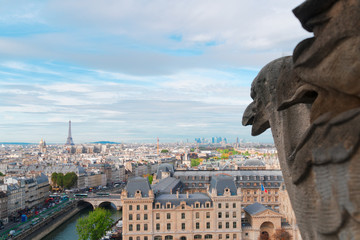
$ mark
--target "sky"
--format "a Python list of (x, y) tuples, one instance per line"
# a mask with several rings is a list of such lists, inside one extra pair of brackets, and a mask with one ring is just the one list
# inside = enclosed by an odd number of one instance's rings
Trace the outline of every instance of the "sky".
[(251, 83), (261, 68), (271, 60), (291, 54), (296, 44), (309, 35), (290, 11), (303, 2), (298, 0), (259, 0), (255, 1), (235, 0), (151, 0), (102, 0), (7, 1), (0, 0), (0, 142), (39, 142), (42, 137), (49, 143), (65, 143), (68, 130), (68, 121), (72, 120), (72, 136), (75, 143), (99, 141), (134, 142), (155, 142), (158, 136), (161, 142), (193, 141), (197, 137), (209, 138), (213, 136), (227, 137), (228, 141), (234, 142), (237, 136), (247, 142), (272, 142), (271, 131), (267, 131), (261, 136), (251, 137), (251, 126), (245, 127), (241, 125), (242, 115), (247, 105), (251, 102), (250, 93)]

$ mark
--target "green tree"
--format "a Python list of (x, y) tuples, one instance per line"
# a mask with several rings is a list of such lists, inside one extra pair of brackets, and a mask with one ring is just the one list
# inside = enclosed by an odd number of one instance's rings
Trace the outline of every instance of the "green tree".
[(64, 186), (64, 174), (62, 173), (58, 173), (57, 176), (57, 180), (56, 180), (58, 187), (59, 185), (62, 189)]
[(148, 175), (148, 179), (150, 184), (152, 184), (153, 179), (153, 175)]
[(111, 220), (111, 215), (110, 211), (100, 208), (98, 208), (93, 211), (89, 213), (88, 217), (83, 217), (78, 220), (77, 219), (76, 229), (79, 236), (79, 240), (96, 240), (101, 239), (101, 238), (112, 225), (114, 220), (112, 218)]
[(65, 174), (63, 180), (63, 184), (65, 188), (69, 189), (74, 186), (76, 185), (78, 177), (77, 176), (74, 172), (69, 172)]
[(53, 184), (53, 185), (57, 185), (57, 175), (59, 175), (55, 172), (54, 173), (53, 172), (51, 176), (51, 180)]
[(4, 176), (6, 175), (1, 172), (0, 173), (0, 176)]
[(202, 159), (198, 158), (196, 159), (191, 159), (191, 167), (194, 167), (199, 165), (202, 161)]
[(163, 149), (162, 148), (161, 153), (167, 153), (170, 152), (166, 149)]

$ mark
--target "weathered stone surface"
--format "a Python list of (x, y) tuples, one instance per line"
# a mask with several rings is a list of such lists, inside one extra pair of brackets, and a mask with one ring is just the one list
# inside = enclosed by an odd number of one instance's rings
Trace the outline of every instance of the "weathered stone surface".
[(253, 82), (251, 95), (254, 100), (244, 112), (243, 125), (252, 125), (252, 135), (259, 135), (270, 126), (279, 154), (279, 158), (288, 192), (304, 239), (360, 239), (360, 0), (309, 0), (293, 10), (305, 29), (314, 33), (314, 37), (303, 41), (295, 48), (293, 58), (294, 65), (292, 65), (291, 57), (275, 60), (264, 67)]

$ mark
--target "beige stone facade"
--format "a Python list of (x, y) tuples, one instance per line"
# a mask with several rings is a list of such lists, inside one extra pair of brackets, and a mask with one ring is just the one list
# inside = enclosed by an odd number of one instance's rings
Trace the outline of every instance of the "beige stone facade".
[(222, 239), (241, 240), (241, 202), (240, 189), (234, 189), (235, 185), (231, 189), (224, 186), (221, 193), (214, 188), (209, 190), (207, 194), (202, 193), (192, 194), (163, 194), (156, 197), (150, 189), (146, 197), (142, 196), (141, 192), (136, 192), (134, 197), (130, 197), (126, 190), (122, 192), (123, 215), (123, 234), (124, 240), (150, 240), (154, 239), (159, 240), (169, 239), (180, 240), (203, 239)]

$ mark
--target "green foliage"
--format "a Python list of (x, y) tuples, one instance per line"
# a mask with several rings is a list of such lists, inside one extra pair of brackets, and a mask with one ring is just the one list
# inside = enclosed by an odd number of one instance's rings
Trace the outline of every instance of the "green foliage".
[(63, 183), (65, 188), (69, 189), (77, 184), (78, 176), (73, 172), (68, 172), (70, 173), (66, 173), (63, 179)]
[(79, 236), (79, 240), (96, 240), (101, 239), (101, 237), (105, 235), (106, 231), (112, 226), (114, 220), (112, 218), (111, 220), (111, 215), (110, 211), (100, 208), (98, 208), (93, 211), (89, 213), (88, 217), (83, 217), (77, 220), (76, 229)]
[(63, 179), (64, 181), (64, 174), (62, 173), (58, 173), (57, 176), (57, 180), (56, 181), (58, 186), (62, 187), (63, 189), (64, 184)]
[(1, 172), (0, 173), (0, 176), (4, 176), (6, 175)]
[(68, 188), (68, 189), (76, 185), (77, 184), (78, 176), (73, 172), (66, 173), (65, 175), (62, 173), (58, 173), (54, 172), (51, 176), (51, 179), (53, 183), (53, 185), (58, 186), (62, 188)]
[(247, 150), (245, 153), (242, 154), (245, 156), (250, 156), (250, 154)]
[(196, 149), (192, 148), (191, 147), (190, 152), (194, 152), (195, 150)]
[(167, 153), (170, 152), (166, 149), (163, 149), (162, 148), (161, 153)]
[(148, 179), (150, 184), (152, 184), (153, 180), (153, 175), (148, 175)]
[(57, 185), (57, 175), (58, 175), (55, 171), (53, 174), (52, 172), (51, 179), (52, 183), (55, 185)]
[(196, 159), (191, 159), (191, 167), (194, 167), (199, 165), (202, 161), (202, 159), (198, 158)]

